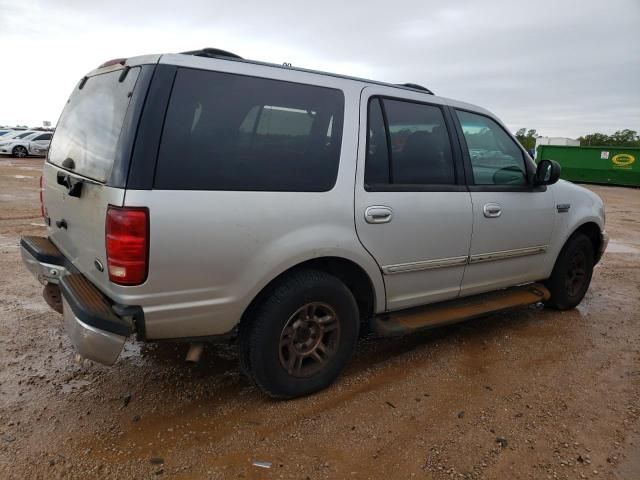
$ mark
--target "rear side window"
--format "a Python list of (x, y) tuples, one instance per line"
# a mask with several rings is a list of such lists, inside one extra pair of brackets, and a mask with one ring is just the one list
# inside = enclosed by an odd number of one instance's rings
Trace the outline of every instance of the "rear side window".
[(443, 113), (441, 107), (399, 100), (373, 98), (369, 104), (369, 114), (367, 155), (365, 169), (365, 183), (370, 186), (377, 184), (422, 185), (452, 185), (456, 184), (454, 162), (450, 140)]
[(326, 191), (332, 189), (337, 177), (342, 136), (344, 97), (340, 90), (241, 75), (186, 69), (180, 69), (177, 74), (168, 109), (161, 142), (155, 180), (156, 189), (272, 191)]
[(117, 146), (132, 92), (140, 71), (140, 67), (130, 68), (124, 79), (120, 70), (89, 77), (81, 88), (76, 88), (69, 99), (59, 120), (50, 148), (49, 161), (60, 167), (67, 158), (73, 161), (73, 171), (103, 183), (108, 179), (114, 164)]

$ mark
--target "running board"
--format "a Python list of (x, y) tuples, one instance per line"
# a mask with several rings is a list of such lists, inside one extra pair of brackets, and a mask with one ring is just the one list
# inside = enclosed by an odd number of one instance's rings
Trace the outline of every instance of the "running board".
[(520, 306), (524, 306), (548, 300), (551, 294), (543, 284), (535, 283), (468, 297), (460, 298), (440, 303), (384, 314), (371, 319), (372, 330), (382, 337), (402, 335), (423, 329), (454, 323)]

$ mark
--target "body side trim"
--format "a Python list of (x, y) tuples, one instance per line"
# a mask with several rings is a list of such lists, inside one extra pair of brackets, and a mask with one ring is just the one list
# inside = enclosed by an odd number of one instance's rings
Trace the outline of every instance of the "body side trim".
[(413, 262), (383, 266), (382, 270), (385, 275), (388, 275), (441, 268), (486, 262), (513, 258), (544, 253), (547, 251), (548, 245), (537, 246), (485, 253), (468, 256), (460, 256)]
[(493, 252), (471, 255), (469, 258), (469, 263), (473, 264), (491, 261), (500, 260), (519, 257), (540, 254), (546, 252), (548, 245), (540, 245), (538, 246), (528, 247), (508, 250)]
[(415, 271), (419, 271), (463, 265), (467, 264), (468, 260), (468, 256), (460, 256), (456, 257), (453, 257), (422, 261), (413, 262), (383, 266), (382, 269), (384, 274), (395, 274)]

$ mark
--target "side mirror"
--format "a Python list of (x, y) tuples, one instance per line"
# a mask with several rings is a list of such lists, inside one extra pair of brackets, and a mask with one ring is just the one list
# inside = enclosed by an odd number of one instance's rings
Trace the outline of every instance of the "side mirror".
[(561, 167), (556, 161), (550, 160), (541, 160), (538, 164), (534, 180), (535, 185), (550, 185), (556, 183), (560, 177)]

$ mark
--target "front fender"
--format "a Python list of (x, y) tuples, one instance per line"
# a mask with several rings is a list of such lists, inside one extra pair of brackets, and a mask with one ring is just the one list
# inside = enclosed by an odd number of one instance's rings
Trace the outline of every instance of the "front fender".
[[(546, 277), (550, 276), (558, 256), (568, 239), (581, 227), (589, 223), (595, 224), (602, 233), (604, 231), (605, 225), (604, 203), (598, 195), (583, 187), (562, 180), (551, 187), (556, 207), (553, 232), (545, 262), (544, 270)], [(568, 211), (559, 211), (558, 206), (564, 207), (569, 206)]]

